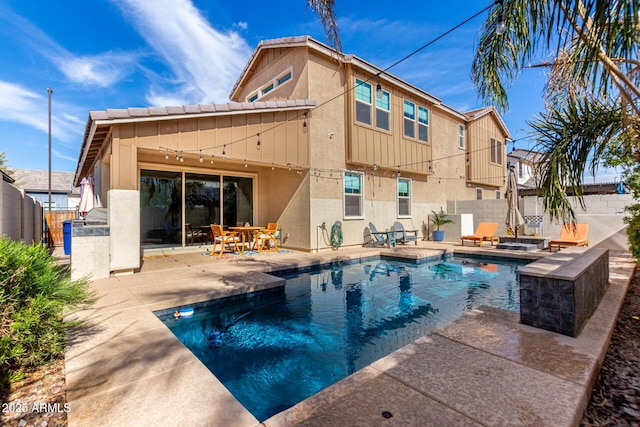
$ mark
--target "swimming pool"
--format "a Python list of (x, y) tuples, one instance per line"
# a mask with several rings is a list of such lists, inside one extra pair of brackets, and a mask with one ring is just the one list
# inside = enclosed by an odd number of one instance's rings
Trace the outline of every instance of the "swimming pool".
[(160, 317), (173, 332), (214, 374), (247, 409), (260, 421), (288, 408), (429, 332), (450, 322), (479, 305), (486, 305), (515, 311), (519, 310), (519, 292), (515, 269), (526, 261), (491, 261), (474, 258), (452, 257), (447, 259), (420, 264), (415, 264), (378, 259), (367, 262), (337, 266), (300, 273), (294, 272), (280, 275), (286, 279), (286, 286), (230, 299), (207, 302), (206, 306), (196, 307), (194, 315), (177, 319), (167, 310)]

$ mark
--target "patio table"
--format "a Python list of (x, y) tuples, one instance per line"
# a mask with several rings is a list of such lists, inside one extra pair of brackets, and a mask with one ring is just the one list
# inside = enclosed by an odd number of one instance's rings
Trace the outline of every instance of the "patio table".
[(246, 241), (250, 243), (253, 232), (264, 229), (266, 227), (252, 226), (236, 226), (234, 227), (227, 227), (232, 231), (236, 231), (240, 233), (242, 237), (241, 255), (244, 255), (245, 245)]

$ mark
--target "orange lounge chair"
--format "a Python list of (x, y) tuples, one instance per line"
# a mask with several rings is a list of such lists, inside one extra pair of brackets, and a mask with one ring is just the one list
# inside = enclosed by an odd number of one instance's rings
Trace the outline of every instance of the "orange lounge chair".
[(558, 239), (551, 240), (549, 243), (549, 250), (551, 253), (556, 246), (558, 250), (570, 246), (588, 246), (589, 243), (587, 239), (588, 229), (589, 224), (575, 224), (575, 228), (572, 224), (564, 224), (560, 235)]
[(477, 242), (481, 248), (484, 241), (490, 241), (492, 246), (494, 241), (499, 242), (499, 238), (494, 235), (496, 231), (499, 224), (494, 222), (490, 223), (481, 222), (478, 226), (474, 234), (461, 237), (461, 243), (464, 247), (464, 241), (474, 241), (474, 247)]

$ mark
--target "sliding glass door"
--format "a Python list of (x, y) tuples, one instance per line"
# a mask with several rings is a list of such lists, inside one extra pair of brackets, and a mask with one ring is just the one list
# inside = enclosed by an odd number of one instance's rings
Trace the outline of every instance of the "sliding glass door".
[(253, 178), (214, 174), (140, 170), (141, 236), (142, 247), (147, 247), (182, 246), (183, 242), (188, 245), (208, 241), (200, 235), (206, 232), (210, 224), (220, 224), (226, 227), (253, 223)]

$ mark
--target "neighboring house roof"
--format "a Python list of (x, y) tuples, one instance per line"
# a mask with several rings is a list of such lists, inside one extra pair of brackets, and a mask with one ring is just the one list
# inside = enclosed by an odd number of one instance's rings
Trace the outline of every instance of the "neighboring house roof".
[(542, 161), (543, 155), (542, 153), (534, 151), (522, 149), (517, 149), (507, 154), (507, 157), (516, 159), (530, 166), (538, 165)]
[[(477, 120), (486, 114), (493, 113), (499, 126), (509, 139), (510, 134), (501, 117), (493, 107), (486, 107), (466, 113), (458, 111), (442, 102), (442, 100), (427, 92), (352, 54), (342, 54), (327, 45), (316, 40), (309, 36), (295, 36), (261, 41), (257, 46), (247, 64), (234, 85), (230, 95), (230, 99), (236, 98), (242, 87), (243, 82), (248, 80), (254, 72), (254, 67), (258, 61), (262, 52), (269, 49), (300, 47), (306, 47), (326, 56), (346, 64), (350, 64), (373, 75), (378, 75), (383, 85), (385, 81), (401, 88), (405, 91), (427, 100), (436, 107), (449, 113), (466, 122), (471, 122)], [(483, 114), (474, 114), (479, 112)]]
[(77, 168), (73, 179), (74, 185), (79, 185), (81, 179), (91, 174), (91, 168), (103, 142), (108, 135), (111, 125), (118, 123), (130, 123), (137, 122), (182, 119), (198, 117), (205, 117), (252, 113), (271, 112), (294, 110), (308, 110), (316, 106), (316, 102), (312, 100), (280, 100), (276, 101), (252, 102), (217, 104), (206, 104), (183, 106), (151, 107), (145, 108), (110, 109), (102, 111), (91, 111), (85, 128), (82, 145), (80, 150)]
[[(618, 192), (616, 190), (618, 183), (606, 183), (584, 184), (583, 187), (583, 195), (598, 194), (615, 194)], [(518, 196), (530, 196), (537, 195), (537, 190), (534, 188), (529, 188), (525, 189), (519, 189)], [(573, 187), (567, 186), (565, 190), (567, 195), (572, 196), (573, 194)]]
[[(45, 170), (21, 169), (14, 169), (17, 184), (18, 188), (22, 189), (26, 192), (39, 193), (47, 193), (49, 190), (49, 171)], [(69, 195), (80, 195), (80, 187), (73, 187), (74, 172), (51, 171), (51, 191), (54, 193), (61, 193)]]

